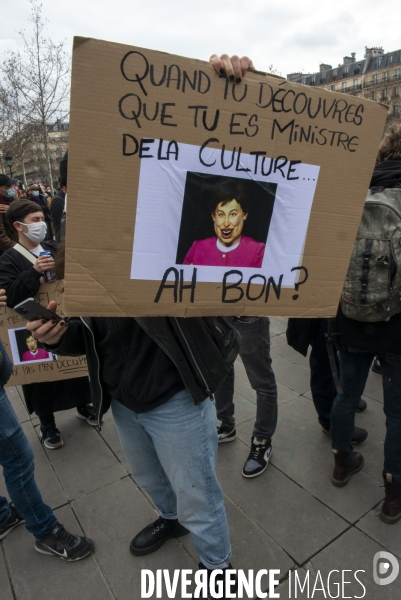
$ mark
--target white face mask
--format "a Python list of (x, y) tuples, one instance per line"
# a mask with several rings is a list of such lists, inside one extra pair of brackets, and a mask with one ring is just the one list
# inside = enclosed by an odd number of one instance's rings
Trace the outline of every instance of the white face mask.
[(18, 222), (19, 224), (28, 228), (28, 232), (27, 233), (23, 231), (24, 235), (33, 242), (40, 244), (44, 240), (47, 231), (47, 227), (45, 222), (42, 221), (37, 223), (29, 224)]

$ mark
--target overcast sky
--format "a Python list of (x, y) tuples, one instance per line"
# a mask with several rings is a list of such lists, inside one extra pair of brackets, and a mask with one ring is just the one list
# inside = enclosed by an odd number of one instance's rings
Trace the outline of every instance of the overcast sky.
[[(164, 51), (189, 57), (207, 60), (211, 53), (248, 54), (258, 70), (267, 70), (271, 64), (283, 75), (292, 72), (317, 72), (321, 62), (337, 66), (345, 55), (356, 52), (356, 59), (363, 58), (365, 46), (383, 45), (386, 52), (401, 48), (400, 21), (401, 12), (399, 0), (337, 0), (330, 2), (323, 0), (282, 0), (274, 2), (262, 0), (42, 0), (43, 14), (48, 20), (48, 35), (55, 41), (66, 40), (69, 50), (74, 35), (96, 38)], [(22, 29), (29, 31), (30, 4), (28, 0), (2, 0), (1, 12), (0, 55), (6, 50), (21, 47), (21, 38), (18, 33)]]

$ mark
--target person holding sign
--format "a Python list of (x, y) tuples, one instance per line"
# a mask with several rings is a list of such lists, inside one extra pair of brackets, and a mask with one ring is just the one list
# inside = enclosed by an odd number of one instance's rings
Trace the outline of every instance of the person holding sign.
[(261, 268), (266, 244), (258, 242), (250, 237), (242, 235), (244, 224), (248, 216), (249, 206), (249, 201), (246, 197), (244, 187), (239, 181), (233, 178), (228, 178), (218, 185), (212, 197), (210, 207), (216, 237), (212, 237), (201, 240), (194, 241), (192, 245), (184, 259), (184, 264), (216, 266), (229, 266)]
[[(0, 281), (6, 290), (8, 298), (7, 305), (11, 308), (37, 293), (45, 271), (54, 269), (53, 255), (57, 252), (57, 245), (54, 241), (43, 242), (46, 232), (45, 216), (39, 205), (29, 200), (21, 200), (12, 204), (5, 215), (7, 231), (14, 232), (18, 235), (19, 244), (7, 250), (0, 258)], [(29, 413), (35, 412), (41, 421), (40, 433), (43, 443), (47, 449), (54, 450), (63, 446), (63, 441), (55, 422), (54, 412), (76, 407), (76, 416), (94, 426), (99, 423), (92, 410), (88, 377), (78, 377), (65, 380), (26, 384), (22, 386), (27, 407)], [(31, 335), (27, 343), (29, 350), (24, 353), (22, 360), (40, 360), (39, 353), (48, 361), (49, 355), (42, 349), (37, 347), (37, 343)], [(42, 251), (49, 251), (52, 255), (40, 256)]]
[[(36, 537), (35, 550), (42, 554), (57, 556), (64, 560), (71, 561), (79, 560), (89, 555), (94, 547), (93, 541), (83, 536), (77, 536), (70, 533), (57, 520), (50, 507), (44, 503), (34, 478), (34, 459), (31, 447), (22, 429), (18, 418), (6, 394), (3, 386), (7, 383), (12, 371), (12, 364), (0, 340), (0, 460), (8, 492), (11, 498), (11, 503), (4, 497), (0, 495), (0, 540), (4, 539), (13, 529), (22, 523), (26, 523), (26, 529)], [(6, 302), (5, 290), (0, 289), (0, 306), (5, 306)]]

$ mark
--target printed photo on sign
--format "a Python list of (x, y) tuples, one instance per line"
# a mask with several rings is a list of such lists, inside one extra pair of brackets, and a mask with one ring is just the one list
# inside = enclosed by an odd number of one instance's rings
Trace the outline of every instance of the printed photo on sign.
[(43, 362), (56, 360), (57, 356), (45, 350), (40, 342), (25, 328), (17, 328), (8, 330), (11, 352), (14, 365), (18, 365), (36, 362)]
[(206, 174), (188, 172), (186, 181), (176, 260), (176, 264), (194, 265), (246, 267), (261, 268), (272, 215), (277, 184), (273, 184)]
[(283, 273), (283, 286), (293, 286), (297, 273), (291, 270), (302, 263), (302, 255), (320, 166), (304, 164), (299, 161), (290, 161), (284, 157), (273, 158), (243, 154), (238, 150), (213, 149), (174, 142), (160, 141), (166, 150), (163, 160), (141, 160), (131, 273), (131, 279), (148, 280), (161, 280), (166, 270), (172, 267), (183, 269), (186, 281), (191, 279), (194, 265), (197, 267), (197, 280), (201, 282), (221, 282), (227, 269), (240, 268), (244, 276), (267, 273), (278, 278)]

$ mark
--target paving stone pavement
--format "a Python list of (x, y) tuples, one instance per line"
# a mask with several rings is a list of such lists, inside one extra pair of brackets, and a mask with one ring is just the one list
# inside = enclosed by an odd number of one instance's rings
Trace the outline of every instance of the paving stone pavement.
[[(399, 564), (401, 557), (401, 522), (393, 526), (384, 525), (379, 518), (380, 505), (384, 495), (381, 480), (385, 426), (382, 401), (381, 376), (371, 373), (365, 391), (368, 409), (357, 417), (357, 424), (368, 429), (369, 437), (361, 449), (365, 457), (365, 468), (343, 489), (332, 487), (330, 477), (333, 463), (329, 438), (319, 427), (310, 394), (308, 361), (287, 346), (285, 336), (286, 318), (274, 318), (271, 323), (271, 350), (279, 391), (279, 421), (273, 444), (271, 464), (262, 476), (247, 481), (242, 477), (241, 470), (249, 449), (256, 407), (255, 398), (240, 360), (236, 364), (235, 402), (238, 439), (219, 448), (217, 472), (224, 491), (233, 547), (233, 566), (244, 570), (278, 569), (280, 598), (357, 598), (395, 600), (401, 598), (401, 574), (392, 584), (380, 586), (374, 583), (372, 569), (374, 554), (382, 550), (391, 553)], [(96, 547), (94, 556), (74, 564), (38, 554), (33, 550), (33, 538), (22, 525), (13, 531), (0, 544), (0, 600), (72, 600), (77, 598), (87, 600), (136, 600), (141, 598), (141, 569), (197, 569), (198, 560), (190, 536), (169, 541), (155, 554), (138, 558), (129, 554), (129, 543), (134, 534), (158, 516), (149, 500), (132, 479), (121, 449), (111, 415), (107, 414), (100, 434), (85, 423), (76, 419), (72, 410), (57, 414), (57, 422), (65, 442), (64, 447), (56, 451), (47, 451), (41, 446), (38, 436), (38, 419), (29, 417), (22, 402), (20, 388), (8, 388), (8, 394), (34, 450), (36, 463), (36, 478), (44, 499), (54, 510), (60, 521), (71, 531), (82, 532), (94, 539)], [(268, 592), (268, 579), (262, 578), (262, 589)], [(0, 495), (7, 495), (1, 478)]]

